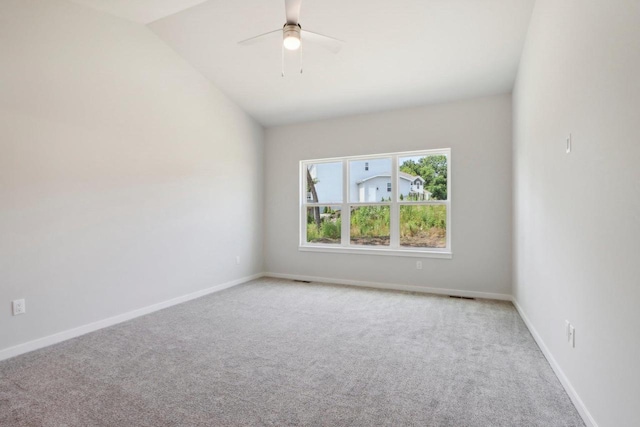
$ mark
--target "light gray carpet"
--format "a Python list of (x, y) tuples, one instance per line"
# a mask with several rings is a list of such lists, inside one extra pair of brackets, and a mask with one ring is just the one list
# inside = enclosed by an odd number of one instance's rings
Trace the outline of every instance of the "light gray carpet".
[(250, 426), (583, 426), (582, 421), (511, 303), (481, 300), (470, 301), (436, 296), (316, 284), (305, 284), (273, 279), (261, 279), (0, 363), (0, 426)]

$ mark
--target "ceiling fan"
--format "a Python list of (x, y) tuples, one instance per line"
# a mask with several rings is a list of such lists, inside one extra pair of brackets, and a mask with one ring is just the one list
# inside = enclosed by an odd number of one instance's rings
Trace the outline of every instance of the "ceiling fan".
[[(282, 74), (284, 77), (284, 50), (294, 51), (298, 50), (301, 51), (302, 43), (307, 42), (319, 45), (334, 53), (338, 53), (342, 47), (344, 41), (331, 37), (307, 30), (303, 30), (299, 22), (301, 3), (302, 0), (285, 0), (285, 5), (286, 21), (282, 29), (278, 29), (237, 42), (241, 45), (248, 45), (264, 41), (278, 34), (282, 34), (282, 47), (283, 69)], [(302, 74), (302, 63), (301, 61), (300, 71)]]

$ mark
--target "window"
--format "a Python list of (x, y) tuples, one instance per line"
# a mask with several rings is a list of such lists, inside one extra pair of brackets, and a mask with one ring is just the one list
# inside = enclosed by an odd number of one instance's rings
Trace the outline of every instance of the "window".
[(300, 162), (301, 201), (300, 212), (300, 250), (314, 251), (451, 258), (451, 232), (450, 149), (422, 151), (304, 161)]

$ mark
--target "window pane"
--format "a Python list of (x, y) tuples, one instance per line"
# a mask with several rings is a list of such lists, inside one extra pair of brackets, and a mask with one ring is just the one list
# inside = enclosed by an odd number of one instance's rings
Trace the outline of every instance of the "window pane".
[(364, 206), (351, 208), (350, 228), (350, 242), (354, 245), (379, 245), (388, 246), (390, 239), (390, 206), (379, 205), (377, 206)]
[(401, 246), (413, 247), (446, 248), (446, 219), (447, 217), (445, 205), (400, 205), (400, 242)]
[(372, 202), (391, 201), (391, 195), (390, 187), (391, 183), (391, 158), (381, 158), (379, 159), (358, 160), (349, 162), (349, 173), (350, 181), (349, 186), (350, 196), (349, 198), (350, 202)]
[(441, 200), (447, 200), (447, 155), (437, 155), (402, 157), (398, 158), (399, 172), (399, 188), (398, 197), (400, 201)]
[(340, 207), (330, 206), (307, 207), (307, 242), (311, 243), (334, 244), (341, 244), (341, 212)]
[(342, 202), (343, 198), (342, 193), (342, 162), (333, 162), (329, 163), (325, 163), (307, 164), (307, 174), (306, 178), (307, 187), (306, 202), (311, 203)]

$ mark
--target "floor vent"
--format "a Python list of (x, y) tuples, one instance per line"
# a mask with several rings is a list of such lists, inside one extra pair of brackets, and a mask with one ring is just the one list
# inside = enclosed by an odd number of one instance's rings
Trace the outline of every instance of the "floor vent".
[(456, 296), (451, 295), (448, 297), (452, 298), (461, 299), (471, 300), (475, 300), (476, 299), (472, 297)]
[(310, 281), (302, 280), (293, 280), (294, 282), (305, 283), (311, 283)]

